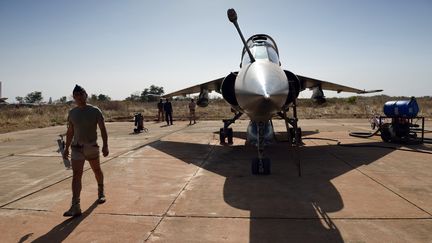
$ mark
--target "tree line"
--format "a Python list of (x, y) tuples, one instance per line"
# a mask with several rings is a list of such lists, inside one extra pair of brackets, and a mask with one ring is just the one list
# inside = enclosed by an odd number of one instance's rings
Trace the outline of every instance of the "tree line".
[[(149, 88), (145, 88), (142, 92), (135, 92), (125, 99), (126, 101), (145, 102), (151, 102), (159, 100), (160, 96), (164, 94), (164, 88), (152, 84)], [(34, 91), (30, 93), (23, 97), (21, 96), (14, 97), (16, 101), (21, 104), (25, 103), (38, 104), (42, 103), (43, 99), (42, 92), (40, 91)], [(100, 102), (111, 101), (111, 97), (107, 95), (103, 94), (92, 94), (88, 97), (90, 101), (98, 101)], [(68, 99), (66, 96), (62, 96), (62, 97), (54, 101), (53, 102), (50, 96), (48, 104), (59, 103), (63, 104), (68, 102)], [(69, 100), (72, 100), (71, 97)]]

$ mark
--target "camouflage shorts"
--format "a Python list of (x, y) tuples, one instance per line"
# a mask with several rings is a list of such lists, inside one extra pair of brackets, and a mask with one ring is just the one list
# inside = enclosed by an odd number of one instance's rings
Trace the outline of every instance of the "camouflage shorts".
[(93, 143), (95, 144), (72, 145), (71, 148), (72, 148), (71, 157), (72, 160), (94, 160), (99, 158), (100, 151), (97, 143)]

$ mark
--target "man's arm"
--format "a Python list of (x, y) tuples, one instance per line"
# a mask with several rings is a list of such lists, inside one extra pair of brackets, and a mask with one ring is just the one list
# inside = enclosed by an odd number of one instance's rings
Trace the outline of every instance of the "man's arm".
[(71, 122), (68, 121), (66, 136), (66, 142), (64, 150), (63, 157), (67, 159), (67, 158), (69, 155), (69, 148), (71, 144), (74, 133), (74, 128)]
[(103, 143), (102, 152), (104, 157), (108, 156), (109, 152), (108, 145), (108, 137), (107, 132), (104, 121), (103, 119), (102, 119), (98, 121), (98, 125), (100, 129), (101, 133), (101, 135)]

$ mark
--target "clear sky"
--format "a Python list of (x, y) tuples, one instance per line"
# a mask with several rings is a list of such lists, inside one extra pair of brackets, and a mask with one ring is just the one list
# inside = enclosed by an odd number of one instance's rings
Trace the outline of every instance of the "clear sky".
[(212, 1), (194, 0), (126, 1), (97, 0), (37, 0), (0, 0), (0, 80), (3, 84), (3, 97), (9, 97), (10, 102), (33, 91), (41, 91), (45, 99), (69, 96), (76, 82), (85, 87), (90, 94), (106, 94), (115, 99), (122, 99), (153, 84), (164, 87), (166, 93), (227, 75), (231, 71), (238, 70), (242, 44), (233, 25), (227, 20), (226, 13), (227, 8), (236, 8), (240, 25), (246, 38), (255, 33), (266, 33), (273, 37), (278, 45), (283, 68), (302, 75), (364, 89), (385, 89), (384, 94), (398, 96), (432, 96), (432, 0), (399, 1), (349, 0), (294, 1), (216, 0)]

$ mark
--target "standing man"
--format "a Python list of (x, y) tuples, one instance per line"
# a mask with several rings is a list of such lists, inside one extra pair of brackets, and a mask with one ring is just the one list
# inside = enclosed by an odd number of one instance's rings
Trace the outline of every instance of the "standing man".
[(195, 113), (196, 103), (195, 103), (193, 98), (192, 97), (191, 101), (188, 106), (189, 108), (190, 115), (189, 118), (190, 122), (189, 125), (193, 124), (192, 123), (192, 119), (194, 122), (194, 124), (196, 124), (196, 120)]
[(158, 121), (159, 123), (162, 119), (163, 121), (164, 115), (164, 107), (163, 100), (162, 97), (157, 105), (158, 111)]
[(165, 113), (167, 125), (173, 125), (173, 121), (172, 114), (173, 111), (171, 101), (170, 103), (169, 98), (166, 98), (166, 102), (164, 104), (164, 108), (163, 106)]
[(98, 186), (98, 203), (104, 203), (106, 199), (104, 194), (103, 173), (100, 166), (99, 153), (99, 147), (97, 143), (97, 126), (99, 126), (103, 142), (102, 153), (105, 158), (109, 154), (108, 143), (108, 138), (103, 116), (99, 108), (86, 103), (88, 95), (84, 89), (80, 86), (76, 85), (73, 91), (73, 97), (77, 106), (69, 111), (68, 120), (68, 127), (66, 137), (66, 143), (63, 155), (66, 159), (69, 155), (69, 146), (72, 146), (71, 160), (73, 172), (72, 189), (72, 204), (69, 210), (64, 213), (64, 217), (72, 217), (81, 215), (80, 200), (80, 194), (82, 186), (81, 181), (83, 173), (84, 160), (88, 160), (97, 180)]

